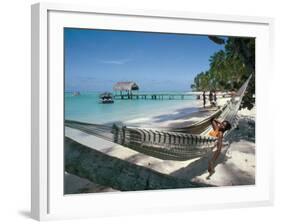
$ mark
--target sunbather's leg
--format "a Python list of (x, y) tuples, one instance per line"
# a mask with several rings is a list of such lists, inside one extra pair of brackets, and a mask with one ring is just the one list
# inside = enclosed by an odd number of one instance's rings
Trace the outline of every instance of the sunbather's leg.
[(212, 172), (212, 175), (215, 171), (214, 169), (215, 163), (219, 156), (221, 152), (222, 147), (221, 143), (222, 145), (222, 138), (219, 138), (217, 144), (216, 143), (217, 147), (217, 148), (213, 155), (211, 160), (209, 162), (208, 167), (208, 171), (211, 175)]

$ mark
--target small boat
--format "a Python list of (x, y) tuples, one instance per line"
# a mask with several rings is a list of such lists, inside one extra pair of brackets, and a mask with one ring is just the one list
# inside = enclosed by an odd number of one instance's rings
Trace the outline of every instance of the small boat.
[(72, 96), (80, 96), (80, 92), (78, 91), (74, 92), (73, 92)]
[(113, 97), (111, 93), (109, 92), (105, 92), (101, 94), (100, 95), (100, 103), (107, 104), (115, 103), (114, 102)]

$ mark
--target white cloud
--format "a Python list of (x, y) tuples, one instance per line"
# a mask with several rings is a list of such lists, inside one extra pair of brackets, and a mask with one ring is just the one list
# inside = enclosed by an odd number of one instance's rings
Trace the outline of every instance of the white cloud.
[(122, 65), (127, 63), (132, 60), (130, 59), (120, 59), (116, 60), (99, 60), (100, 63), (109, 64), (118, 65)]

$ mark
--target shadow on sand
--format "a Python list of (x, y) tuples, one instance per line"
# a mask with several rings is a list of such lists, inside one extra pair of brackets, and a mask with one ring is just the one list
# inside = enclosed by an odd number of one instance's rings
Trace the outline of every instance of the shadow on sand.
[[(210, 151), (203, 157), (191, 163), (187, 166), (176, 171), (171, 173), (170, 175), (176, 177), (183, 178), (187, 180), (191, 181), (194, 177), (199, 176), (206, 172), (208, 168), (208, 163), (214, 152)], [(228, 146), (226, 146), (222, 151), (215, 165), (216, 166), (221, 163), (225, 163), (229, 157), (228, 156), (227, 154), (228, 150)]]

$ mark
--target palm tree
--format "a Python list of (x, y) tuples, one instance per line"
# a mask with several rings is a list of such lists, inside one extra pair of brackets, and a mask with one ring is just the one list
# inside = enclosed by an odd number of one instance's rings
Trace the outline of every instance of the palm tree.
[(242, 102), (242, 108), (246, 107), (250, 109), (254, 106), (255, 100), (253, 96), (255, 93), (255, 38), (242, 38), (230, 37), (226, 39), (221, 37), (215, 36), (207, 36), (210, 40), (217, 44), (225, 44), (225, 49), (217, 52), (213, 54), (210, 58), (210, 67), (208, 71), (202, 72), (198, 74), (194, 79), (194, 83), (191, 87), (195, 90), (208, 90), (212, 89), (223, 90), (234, 90), (239, 88), (252, 73), (252, 82), (250, 82), (248, 87), (247, 92)]

